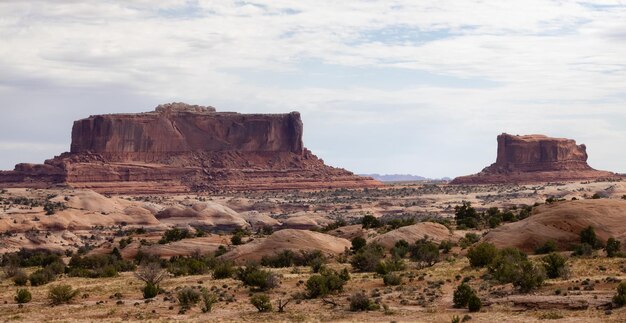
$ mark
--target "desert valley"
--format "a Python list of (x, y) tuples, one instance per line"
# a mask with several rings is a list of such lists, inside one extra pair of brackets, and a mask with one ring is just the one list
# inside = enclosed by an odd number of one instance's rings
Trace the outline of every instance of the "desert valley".
[(0, 284), (0, 318), (4, 321), (201, 321), (246, 322), (250, 321), (443, 322), (534, 322), (556, 320), (572, 322), (624, 322), (626, 313), (626, 220), (626, 183), (622, 175), (589, 167), (586, 147), (572, 140), (536, 135), (499, 135), (497, 161), (477, 174), (451, 180), (384, 183), (329, 166), (302, 145), (303, 124), (298, 113), (271, 115), (215, 112), (215, 108), (172, 103), (146, 113), (93, 116), (73, 123), (71, 151), (40, 164), (18, 164), (14, 170), (0, 172), (0, 250), (4, 270)]

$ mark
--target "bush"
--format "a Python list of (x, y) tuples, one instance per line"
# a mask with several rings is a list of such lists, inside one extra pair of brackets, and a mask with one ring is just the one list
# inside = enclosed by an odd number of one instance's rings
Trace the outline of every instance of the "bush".
[(62, 262), (60, 254), (54, 253), (47, 250), (41, 250), (21, 249), (15, 253), (6, 254), (3, 256), (2, 265), (18, 265), (21, 267), (45, 267), (55, 262)]
[(394, 246), (391, 250), (391, 254), (396, 257), (403, 258), (408, 254), (410, 245), (407, 241), (403, 240), (400, 240), (396, 242)]
[(466, 233), (464, 237), (460, 239), (459, 244), (460, 245), (462, 249), (464, 249), (479, 241), (481, 239), (480, 238), (477, 234), (473, 233)]
[(606, 252), (608, 257), (614, 257), (620, 254), (621, 244), (621, 242), (612, 237), (608, 239), (606, 244), (605, 249)]
[(372, 215), (366, 215), (361, 219), (362, 228), (366, 229), (371, 228), (378, 228), (382, 226), (383, 225), (377, 218)]
[(188, 310), (197, 304), (200, 300), (201, 296), (199, 292), (189, 287), (185, 287), (177, 293), (177, 298), (179, 303), (181, 307), (181, 312)]
[(153, 298), (157, 296), (159, 292), (159, 287), (155, 285), (150, 283), (146, 283), (146, 284), (142, 290), (143, 295), (144, 299), (148, 299)]
[(383, 275), (387, 274), (391, 272), (400, 271), (404, 270), (406, 267), (405, 263), (404, 263), (403, 259), (394, 256), (390, 259), (389, 259), (379, 262), (376, 268), (376, 273)]
[(580, 232), (580, 242), (583, 244), (588, 244), (593, 247), (596, 247), (598, 243), (594, 228), (590, 226), (587, 227)]
[(390, 273), (383, 276), (383, 281), (385, 286), (395, 286), (400, 285), (402, 280), (400, 276), (396, 274)]
[(463, 308), (467, 306), (470, 298), (475, 295), (475, 291), (468, 285), (465, 283), (461, 283), (456, 289), (453, 294), (453, 303), (455, 308)]
[(175, 256), (170, 258), (168, 266), (168, 271), (175, 276), (200, 275), (207, 273), (210, 267), (214, 267), (217, 262), (213, 256), (204, 256), (198, 254), (187, 257), (183, 256)]
[(371, 244), (363, 248), (353, 256), (350, 262), (354, 269), (360, 272), (374, 272), (378, 264), (383, 257), (384, 251), (382, 247), (376, 244)]
[(19, 269), (13, 276), (13, 280), (16, 286), (25, 286), (28, 282), (29, 277), (28, 276), (23, 270)]
[(410, 247), (411, 258), (415, 261), (420, 263), (426, 266), (431, 266), (435, 264), (439, 259), (439, 247), (433, 242), (424, 238), (417, 241), (414, 245)]
[(115, 277), (121, 271), (132, 271), (136, 269), (136, 267), (132, 261), (126, 261), (122, 259), (119, 253), (115, 253), (82, 257), (78, 256), (73, 256), (70, 261), (68, 271), (68, 276), (79, 277), (97, 278), (106, 277)]
[(184, 239), (191, 238), (192, 236), (188, 230), (186, 229), (172, 228), (174, 229), (167, 230), (159, 241), (158, 243), (161, 244), (166, 244), (166, 243), (178, 241)]
[(594, 251), (592, 246), (587, 243), (583, 243), (575, 247), (573, 251), (573, 255), (578, 256), (590, 256), (592, 255)]
[(617, 289), (617, 293), (613, 298), (613, 303), (614, 303), (619, 307), (626, 305), (626, 282), (622, 282), (618, 285)]
[(251, 302), (259, 312), (271, 312), (273, 309), (269, 296), (265, 294), (257, 294), (252, 296), (250, 300)]
[(448, 240), (444, 240), (439, 244), (439, 248), (444, 254), (448, 254), (453, 247), (454, 247), (454, 243), (453, 242)]
[(276, 276), (270, 272), (265, 270), (260, 269), (257, 265), (253, 264), (249, 264), (244, 268), (240, 268), (237, 274), (237, 278), (242, 281), (244, 285), (256, 288), (260, 290), (267, 290), (276, 287), (278, 282)]
[(358, 292), (350, 296), (350, 311), (363, 311), (378, 310), (380, 306), (374, 302), (370, 300), (368, 296), (363, 293)]
[(513, 285), (519, 288), (522, 293), (527, 293), (538, 288), (542, 285), (545, 278), (545, 274), (543, 270), (529, 261), (527, 260), (522, 262), (520, 266), (520, 273), (518, 277), (513, 281)]
[(547, 254), (553, 252), (554, 252), (558, 249), (554, 240), (548, 240), (541, 246), (535, 249), (535, 254)]
[(473, 294), (474, 295), (471, 295), (468, 301), (468, 310), (471, 312), (476, 312), (480, 311), (481, 307), (482, 307), (482, 303), (480, 299), (477, 295)]
[(31, 284), (31, 286), (38, 286), (47, 284), (55, 280), (55, 275), (51, 270), (47, 269), (43, 268), (45, 269), (40, 269), (34, 272), (29, 276), (29, 280)]
[(26, 289), (18, 289), (14, 298), (15, 300), (18, 304), (22, 304), (30, 302), (32, 300), (32, 296), (30, 292)]
[(497, 248), (492, 244), (487, 242), (483, 242), (476, 246), (469, 249), (467, 256), (469, 260), (471, 266), (476, 268), (488, 266), (494, 259), (497, 256), (498, 252)]
[(356, 237), (351, 240), (352, 245), (351, 249), (353, 252), (357, 252), (366, 246), (367, 242), (364, 238), (360, 237)]
[(479, 226), (480, 216), (476, 210), (472, 207), (470, 202), (463, 201), (461, 206), (455, 206), (455, 219), (458, 226), (463, 226), (469, 228), (475, 228)]
[(75, 299), (79, 292), (78, 290), (73, 290), (71, 286), (67, 285), (55, 285), (57, 286), (50, 287), (48, 293), (48, 298), (52, 305), (57, 305), (70, 303), (74, 297)]
[(212, 310), (213, 305), (218, 302), (217, 296), (213, 293), (209, 292), (206, 288), (203, 288), (201, 292), (202, 296), (202, 312), (205, 313), (211, 312)]
[(315, 264), (322, 264), (326, 262), (325, 257), (320, 250), (310, 251), (301, 251), (297, 253), (290, 250), (285, 250), (281, 252), (272, 256), (266, 256), (262, 257), (261, 261), (261, 265), (271, 267), (277, 268), (281, 268), (295, 266), (311, 266)]
[(493, 277), (501, 283), (512, 283), (523, 292), (528, 292), (540, 286), (545, 278), (545, 274), (542, 269), (532, 264), (527, 258), (526, 254), (515, 248), (506, 248), (499, 251), (496, 257), (489, 266), (489, 270)]
[(567, 276), (567, 264), (566, 266), (567, 259), (559, 254), (555, 253), (551, 253), (543, 257), (542, 260), (545, 271), (548, 278), (555, 278)]
[(307, 292), (307, 297), (312, 298), (322, 297), (332, 293), (341, 292), (343, 287), (350, 278), (347, 270), (341, 273), (337, 273), (336, 271), (327, 269), (317, 275), (312, 275), (307, 281), (305, 285)]
[(242, 243), (242, 236), (238, 234), (236, 234), (231, 237), (231, 243), (234, 245), (241, 245)]
[(215, 279), (224, 279), (232, 277), (235, 271), (232, 262), (228, 261), (221, 261), (223, 262), (219, 262), (214, 266), (212, 276)]

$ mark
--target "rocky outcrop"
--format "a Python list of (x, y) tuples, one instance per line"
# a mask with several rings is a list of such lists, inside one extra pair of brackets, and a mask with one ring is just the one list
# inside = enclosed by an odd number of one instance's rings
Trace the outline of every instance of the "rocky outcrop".
[(71, 151), (46, 161), (44, 165), (19, 164), (13, 171), (0, 172), (0, 187), (35, 187), (68, 186), (73, 188), (90, 189), (103, 193), (127, 194), (158, 193), (172, 193), (196, 191), (349, 188), (374, 187), (382, 185), (371, 178), (357, 176), (348, 171), (328, 166), (304, 147), (302, 142), (303, 126), (299, 113), (275, 114), (243, 114), (228, 112), (216, 112), (214, 108), (176, 103), (158, 106), (154, 111), (136, 114), (117, 114), (93, 116), (75, 122), (72, 131)]
[(516, 136), (502, 133), (498, 138), (497, 161), (477, 174), (455, 178), (451, 184), (488, 184), (511, 183), (524, 183), (558, 181), (585, 180), (620, 178), (619, 175), (610, 172), (594, 170), (587, 163), (586, 145), (577, 145), (574, 140), (561, 138), (553, 138), (542, 135), (536, 135)]
[(623, 218), (626, 213), (626, 201), (619, 199), (587, 199), (589, 200), (563, 201), (550, 204), (545, 204), (534, 208), (533, 213), (530, 217), (513, 223), (508, 223), (490, 231), (484, 236), (484, 240), (494, 244), (499, 248), (514, 247), (527, 252), (530, 252), (552, 240), (560, 251), (570, 250), (572, 246), (580, 243), (580, 231), (592, 226), (599, 241), (605, 241), (612, 237), (624, 244), (626, 243), (626, 223)]

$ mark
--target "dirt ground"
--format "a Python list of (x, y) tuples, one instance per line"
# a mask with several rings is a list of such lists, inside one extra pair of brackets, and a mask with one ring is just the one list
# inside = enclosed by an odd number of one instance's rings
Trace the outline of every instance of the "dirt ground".
[[(160, 285), (166, 292), (149, 301), (144, 300), (141, 292), (142, 282), (129, 272), (124, 272), (113, 278), (76, 278), (63, 275), (49, 285), (27, 288), (32, 292), (33, 300), (20, 308), (14, 300), (16, 288), (10, 279), (0, 277), (0, 321), (33, 322), (123, 321), (240, 322), (451, 322), (454, 316), (474, 322), (541, 322), (546, 321), (589, 322), (626, 322), (626, 308), (606, 309), (620, 280), (626, 279), (626, 258), (608, 258), (601, 255), (589, 258), (569, 257), (571, 276), (567, 279), (548, 279), (540, 289), (529, 294), (519, 294), (509, 285), (499, 285), (482, 277), (487, 270), (470, 268), (464, 249), (456, 247), (432, 267), (420, 268), (410, 260), (406, 270), (400, 272), (403, 283), (399, 286), (384, 286), (382, 278), (373, 273), (351, 273), (351, 278), (341, 293), (321, 299), (294, 299), (294, 295), (305, 291), (304, 283), (312, 275), (310, 267), (274, 268), (267, 269), (280, 276), (280, 285), (268, 292), (275, 309), (279, 300), (291, 300), (284, 313), (259, 313), (250, 302), (251, 291), (235, 279), (215, 280), (210, 274), (168, 278)], [(626, 182), (592, 182), (588, 183), (560, 183), (518, 186), (453, 186), (437, 183), (402, 183), (375, 190), (337, 190), (309, 192), (258, 192), (203, 196), (124, 196), (123, 199), (161, 205), (172, 205), (191, 201), (206, 200), (221, 204), (239, 213), (255, 211), (280, 221), (293, 217), (309, 216), (320, 219), (312, 226), (320, 228), (338, 219), (355, 220), (368, 213), (380, 218), (407, 215), (417, 217), (452, 217), (455, 206), (466, 200), (481, 210), (494, 206), (503, 208), (544, 202), (549, 197), (568, 199), (575, 197), (581, 199), (600, 193), (607, 198), (621, 198), (626, 192)], [(216, 292), (220, 299), (211, 313), (202, 313), (199, 305), (181, 315), (175, 298), (176, 290), (186, 286), (205, 287)], [(467, 309), (455, 309), (452, 305), (452, 292), (464, 277), (472, 277), (469, 283), (483, 300), (483, 309), (477, 313), (469, 313)], [(71, 305), (50, 306), (46, 297), (49, 286), (68, 284), (80, 291)], [(357, 292), (363, 292), (385, 307), (379, 310), (364, 312), (349, 312), (349, 296)], [(20, 216), (44, 216), (42, 207), (26, 208), (13, 205), (0, 208), (0, 220), (8, 221)], [(19, 232), (9, 238), (4, 235), (0, 240), (0, 247), (9, 252), (21, 236), (24, 243), (35, 244), (33, 233)], [(73, 233), (83, 237), (98, 234), (94, 241), (103, 242), (118, 229), (104, 230), (100, 228)], [(48, 195), (51, 191), (9, 190), (2, 193), (3, 197), (21, 195), (32, 197)], [(89, 239), (72, 240), (74, 245), (66, 245), (67, 241), (59, 238), (64, 247), (77, 247)], [(336, 269), (350, 268), (350, 264), (333, 261), (329, 266)], [(215, 241), (229, 241), (229, 235), (225, 234)], [(145, 235), (157, 239), (160, 234), (156, 231)], [(54, 244), (54, 240), (45, 240), (45, 244)], [(456, 231), (461, 237), (466, 231)], [(540, 256), (531, 256), (534, 262)], [(37, 268), (28, 268), (29, 273)]]

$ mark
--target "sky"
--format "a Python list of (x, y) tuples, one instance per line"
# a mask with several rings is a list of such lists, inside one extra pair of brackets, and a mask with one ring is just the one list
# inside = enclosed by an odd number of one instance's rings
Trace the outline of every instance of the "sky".
[(301, 1), (273, 0), (261, 1), (59, 0), (49, 1), (0, 0), (0, 169), (12, 169), (16, 162), (42, 162), (69, 149), (72, 121), (95, 114), (151, 111), (160, 103), (177, 102), (214, 106), (220, 111), (271, 113), (300, 111), (304, 124), (304, 144), (327, 163), (359, 173), (407, 173), (436, 178), (474, 173), (495, 161), (497, 134), (543, 134), (574, 139), (586, 144), (591, 167), (626, 173), (626, 5), (626, 1), (471, 0)]

